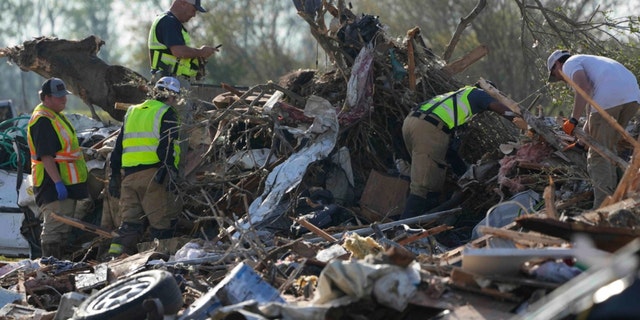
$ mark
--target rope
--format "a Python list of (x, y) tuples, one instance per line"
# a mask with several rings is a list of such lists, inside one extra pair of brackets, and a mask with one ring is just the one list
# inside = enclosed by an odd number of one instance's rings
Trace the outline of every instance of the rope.
[[(13, 144), (17, 137), (22, 137), (26, 142), (27, 137), (27, 133), (26, 129), (28, 122), (24, 122), (24, 124), (19, 126), (15, 125), (21, 120), (31, 118), (27, 115), (24, 115), (12, 118), (0, 122), (0, 128), (3, 128), (10, 124), (14, 124), (0, 132), (0, 153), (8, 155), (7, 158), (3, 157), (4, 162), (0, 163), (0, 168), (5, 169), (13, 169), (24, 168), (26, 164), (26, 160), (29, 159), (28, 150), (19, 149), (20, 155), (17, 154), (13, 146)], [(18, 159), (20, 159), (21, 165), (18, 164)], [(19, 146), (21, 141), (16, 141)]]

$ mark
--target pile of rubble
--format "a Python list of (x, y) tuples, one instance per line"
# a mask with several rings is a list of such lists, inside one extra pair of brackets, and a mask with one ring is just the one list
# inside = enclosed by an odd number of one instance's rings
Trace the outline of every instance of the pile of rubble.
[[(621, 194), (607, 206), (590, 212), (590, 190), (582, 151), (563, 150), (573, 139), (563, 135), (554, 119), (533, 116), (480, 79), (480, 85), (524, 117), (531, 129), (524, 133), (490, 113), (479, 115), (459, 137), (459, 154), (469, 168), (449, 174), (447, 200), (430, 214), (398, 221), (408, 191), (407, 156), (399, 131), (404, 117), (415, 104), (463, 85), (452, 77), (461, 66), (447, 65), (426, 47), (418, 29), (410, 30), (402, 43), (387, 37), (377, 17), (353, 14), (341, 0), (337, 5), (307, 1), (297, 2), (300, 16), (308, 22), (313, 34), (335, 64), (336, 70), (321, 74), (314, 70), (301, 70), (285, 76), (279, 81), (244, 89), (222, 86), (227, 92), (209, 100), (189, 91), (185, 97), (197, 102), (182, 130), (190, 143), (178, 189), (186, 203), (178, 226), (180, 237), (159, 241), (151, 239), (139, 245), (139, 254), (101, 263), (100, 256), (118, 224), (101, 223), (99, 217), (117, 212), (117, 202), (102, 191), (108, 173), (105, 166), (113, 141), (113, 128), (96, 140), (95, 135), (83, 141), (87, 157), (99, 164), (90, 172), (94, 182), (90, 210), (83, 221), (66, 220), (79, 229), (76, 252), (70, 261), (46, 257), (4, 263), (0, 269), (0, 317), (10, 319), (145, 319), (327, 319), (498, 318), (559, 319), (588, 309), (595, 320), (617, 301), (593, 294), (620, 279), (621, 289), (633, 290), (638, 266), (637, 180), (623, 180)], [(85, 100), (98, 105), (98, 101), (135, 103), (142, 95), (147, 80), (123, 68), (101, 68), (105, 78), (119, 87), (102, 96), (85, 88)], [(37, 39), (21, 48), (0, 51), (25, 69), (35, 70), (43, 65), (22, 65), (17, 58), (32, 46), (52, 46), (56, 39)], [(24, 237), (37, 237), (37, 213), (21, 204), (25, 214)], [(74, 76), (54, 68), (42, 68), (40, 74), (58, 70), (58, 76), (77, 89), (87, 83), (67, 80)], [(617, 161), (634, 177), (639, 164)], [(55, 59), (37, 57), (37, 61), (54, 63)], [(620, 315), (631, 311), (615, 306)], [(334, 19), (324, 23), (325, 12)]]

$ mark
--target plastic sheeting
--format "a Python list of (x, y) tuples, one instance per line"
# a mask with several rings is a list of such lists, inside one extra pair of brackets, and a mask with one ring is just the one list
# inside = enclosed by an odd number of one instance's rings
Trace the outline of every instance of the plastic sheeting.
[(317, 96), (310, 96), (303, 112), (306, 116), (315, 118), (312, 125), (305, 131), (293, 128), (287, 129), (294, 135), (309, 138), (309, 142), (299, 152), (292, 154), (289, 158), (272, 170), (266, 180), (264, 192), (251, 203), (248, 214), (250, 223), (254, 224), (261, 221), (276, 208), (285, 194), (295, 188), (301, 181), (309, 165), (318, 160), (326, 158), (334, 148), (337, 140), (339, 126), (335, 110), (329, 101)]

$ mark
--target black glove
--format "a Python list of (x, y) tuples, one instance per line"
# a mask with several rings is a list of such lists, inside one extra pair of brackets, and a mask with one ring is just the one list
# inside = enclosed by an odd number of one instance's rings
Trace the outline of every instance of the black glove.
[(121, 192), (120, 194), (121, 180), (121, 175), (119, 174), (112, 174), (110, 178), (108, 187), (108, 191), (111, 196), (115, 198), (120, 198)]
[(167, 175), (169, 176), (169, 181), (167, 182), (166, 189), (167, 191), (176, 192), (176, 184), (178, 173), (176, 169), (172, 167), (162, 166), (164, 167), (159, 168), (154, 177), (154, 181), (159, 184), (163, 184)]
[(162, 184), (167, 174), (167, 170), (165, 166), (163, 166), (158, 169), (154, 177), (154, 181), (159, 184)]

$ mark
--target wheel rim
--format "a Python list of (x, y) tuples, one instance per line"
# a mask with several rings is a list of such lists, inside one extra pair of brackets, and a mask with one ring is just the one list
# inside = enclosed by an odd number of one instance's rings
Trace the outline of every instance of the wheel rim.
[(87, 309), (94, 311), (102, 311), (115, 308), (145, 293), (150, 288), (152, 284), (156, 282), (155, 278), (151, 276), (142, 276), (124, 282), (98, 295), (89, 305)]

